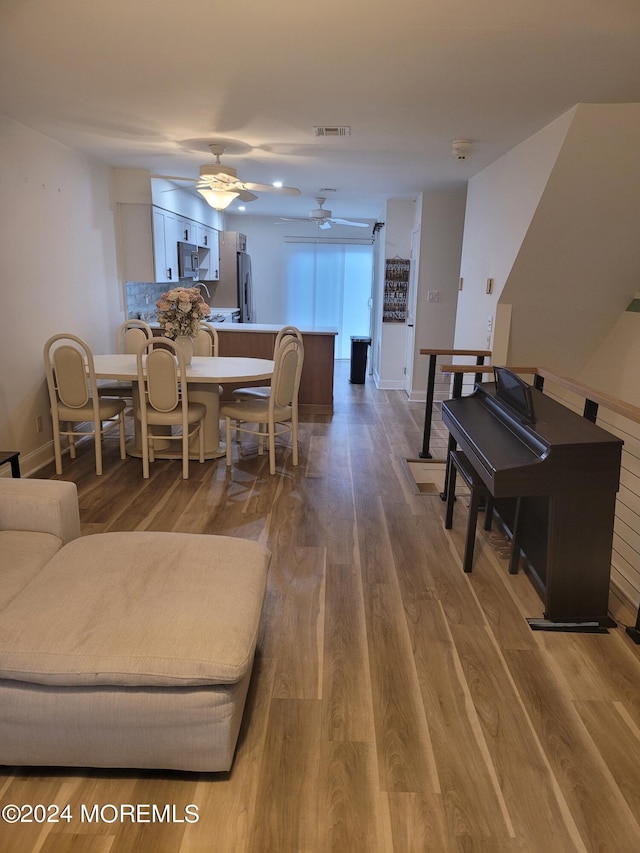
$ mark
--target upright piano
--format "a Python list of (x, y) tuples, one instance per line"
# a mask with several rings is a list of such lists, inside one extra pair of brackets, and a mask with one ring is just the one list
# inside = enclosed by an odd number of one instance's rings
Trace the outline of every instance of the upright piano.
[(533, 629), (604, 631), (613, 623), (608, 616), (609, 583), (616, 495), (619, 485), (622, 441), (531, 386), (505, 368), (495, 368), (496, 382), (477, 383), (472, 394), (443, 402), (441, 416), (450, 433), (450, 448), (458, 444), (493, 496), (497, 515), (508, 533), (512, 534), (517, 502), (520, 498), (518, 520), (522, 560), (544, 604), (543, 618), (528, 619)]

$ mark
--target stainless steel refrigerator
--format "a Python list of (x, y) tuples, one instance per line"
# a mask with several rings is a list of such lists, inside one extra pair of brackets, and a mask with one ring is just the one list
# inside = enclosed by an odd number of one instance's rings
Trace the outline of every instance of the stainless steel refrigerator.
[(253, 289), (251, 270), (251, 260), (246, 251), (246, 236), (237, 232), (224, 231), (219, 234), (220, 268), (220, 279), (211, 290), (211, 305), (218, 309), (240, 309), (240, 322), (255, 322), (255, 315)]

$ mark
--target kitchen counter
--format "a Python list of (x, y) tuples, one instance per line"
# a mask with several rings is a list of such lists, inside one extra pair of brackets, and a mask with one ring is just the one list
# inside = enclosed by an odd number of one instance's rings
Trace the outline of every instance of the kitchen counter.
[[(272, 324), (242, 323), (210, 323), (219, 331), (227, 331), (265, 333), (277, 334), (281, 327), (280, 325)], [(335, 337), (338, 333), (337, 327), (298, 327), (303, 335), (325, 335)]]
[[(331, 414), (333, 410), (333, 387), (335, 338), (338, 333), (337, 328), (327, 327), (301, 327), (304, 347), (304, 361), (299, 394), (299, 404), (301, 409), (311, 411), (318, 414)], [(219, 337), (219, 355), (224, 356), (249, 356), (261, 358), (272, 358), (277, 334), (282, 326), (250, 323), (214, 324)], [(231, 399), (231, 392), (235, 386), (225, 385), (222, 399)]]
[[(337, 328), (331, 327), (300, 327), (303, 336), (304, 350), (304, 361), (299, 396), (300, 409), (311, 411), (317, 414), (331, 414), (333, 410), (334, 354)], [(273, 324), (231, 323), (211, 323), (218, 333), (220, 356), (254, 357), (272, 359), (276, 335), (282, 326)], [(232, 400), (232, 391), (241, 385), (235, 384), (225, 384), (221, 400)], [(159, 324), (151, 324), (157, 335), (160, 330)], [(243, 387), (252, 384), (265, 384), (264, 383), (243, 383)]]

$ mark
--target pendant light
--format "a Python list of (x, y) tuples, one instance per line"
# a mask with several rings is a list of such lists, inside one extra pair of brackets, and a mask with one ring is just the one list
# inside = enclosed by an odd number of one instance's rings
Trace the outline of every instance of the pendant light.
[(198, 189), (198, 191), (205, 199), (210, 206), (219, 211), (226, 209), (231, 203), (235, 199), (239, 196), (239, 192), (222, 190), (215, 190), (207, 188), (205, 189)]

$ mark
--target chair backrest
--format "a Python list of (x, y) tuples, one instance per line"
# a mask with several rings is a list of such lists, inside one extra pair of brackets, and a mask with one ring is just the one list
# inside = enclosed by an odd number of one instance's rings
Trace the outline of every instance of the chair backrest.
[(298, 328), (292, 325), (288, 325), (281, 328), (276, 335), (274, 349), (274, 357), (283, 339), (288, 336), (294, 336), (302, 345), (303, 341), (302, 334)]
[(277, 407), (296, 405), (302, 370), (304, 355), (304, 349), (301, 341), (293, 336), (284, 336), (280, 345), (274, 355), (274, 371), (271, 383), (270, 405)]
[(44, 358), (47, 381), (52, 408), (56, 406), (58, 402), (70, 408), (80, 408), (88, 404), (92, 398), (97, 401), (97, 385), (92, 354), (88, 344), (82, 339), (72, 334), (62, 333), (48, 339), (44, 347)]
[(193, 339), (194, 349), (194, 355), (199, 356), (218, 356), (218, 335), (217, 330), (211, 325), (201, 320), (199, 334)]
[(187, 382), (180, 382), (180, 377), (186, 375), (186, 367), (182, 350), (172, 339), (164, 338), (152, 339), (144, 342), (138, 350), (136, 355), (138, 380), (141, 399), (157, 411), (166, 413), (171, 412), (180, 405), (188, 406)]
[(116, 339), (116, 351), (119, 353), (135, 354), (144, 341), (153, 338), (153, 333), (151, 328), (145, 321), (134, 319), (129, 319), (121, 324), (118, 329)]

